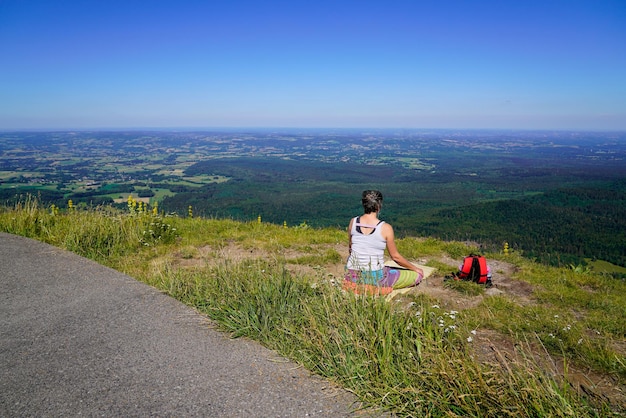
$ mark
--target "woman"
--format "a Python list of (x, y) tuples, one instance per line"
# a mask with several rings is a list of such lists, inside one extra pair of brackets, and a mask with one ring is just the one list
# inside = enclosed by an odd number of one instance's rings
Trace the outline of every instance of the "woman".
[(348, 228), (349, 236), (349, 255), (346, 267), (347, 271), (343, 287), (355, 290), (357, 285), (374, 286), (381, 288), (377, 289), (365, 288), (369, 292), (374, 291), (385, 294), (393, 291), (392, 287), (398, 280), (401, 272), (384, 266), (384, 252), (386, 247), (391, 258), (400, 266), (408, 271), (403, 272), (403, 287), (407, 287), (407, 279), (410, 286), (419, 284), (423, 276), (423, 271), (404, 258), (397, 250), (394, 239), (394, 232), (391, 225), (378, 219), (382, 206), (383, 196), (378, 190), (365, 190), (362, 195), (364, 214), (351, 220)]

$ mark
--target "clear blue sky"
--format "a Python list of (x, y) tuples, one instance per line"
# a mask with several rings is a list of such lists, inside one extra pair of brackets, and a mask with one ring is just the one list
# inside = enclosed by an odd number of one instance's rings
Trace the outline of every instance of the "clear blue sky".
[(626, 130), (626, 0), (557, 1), (547, 0), (326, 1), (246, 1), (76, 0), (42, 1), (0, 0), (0, 129), (48, 129), (162, 127), (352, 127), (577, 129)]

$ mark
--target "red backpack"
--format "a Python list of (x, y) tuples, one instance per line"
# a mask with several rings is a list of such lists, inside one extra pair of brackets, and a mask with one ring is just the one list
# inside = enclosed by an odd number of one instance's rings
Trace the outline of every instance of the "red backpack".
[(464, 258), (462, 266), (460, 270), (456, 275), (458, 279), (463, 280), (472, 281), (481, 284), (487, 284), (488, 280), (487, 262), (484, 256), (473, 254), (471, 254)]

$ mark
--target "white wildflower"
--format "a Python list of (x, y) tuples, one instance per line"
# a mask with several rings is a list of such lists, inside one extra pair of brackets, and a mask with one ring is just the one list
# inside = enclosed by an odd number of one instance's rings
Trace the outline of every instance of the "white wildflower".
[(472, 342), (473, 341), (473, 337), (469, 336), (468, 338), (467, 336), (467, 342)]
[(439, 309), (440, 307), (440, 306), (436, 304), (431, 306), (433, 308)]

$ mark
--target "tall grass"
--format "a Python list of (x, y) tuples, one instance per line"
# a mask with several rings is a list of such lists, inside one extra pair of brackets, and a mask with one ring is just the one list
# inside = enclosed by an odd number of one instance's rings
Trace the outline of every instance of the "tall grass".
[(254, 339), (353, 391), (365, 402), (403, 416), (473, 416), (479, 417), (526, 416), (591, 416), (608, 410), (596, 411), (580, 399), (572, 389), (535, 364), (511, 361), (502, 356), (499, 365), (485, 365), (475, 361), (468, 346), (467, 338), (471, 333), (455, 320), (455, 312), (446, 312), (427, 298), (421, 298), (408, 305), (390, 304), (383, 299), (346, 294), (327, 281), (312, 281), (308, 277), (292, 275), (279, 263), (256, 260), (234, 264), (226, 262), (203, 270), (186, 271), (165, 266), (161, 271), (155, 271), (149, 282), (207, 314), (235, 337), (246, 336)]
[(149, 214), (126, 214), (108, 207), (96, 207), (88, 210), (68, 209), (59, 213), (58, 209), (41, 207), (36, 198), (28, 196), (11, 208), (3, 207), (0, 211), (1, 227), (2, 231), (36, 239), (69, 250), (78, 254), (110, 265), (116, 259), (136, 252), (143, 247), (172, 242), (177, 232), (160, 216), (153, 216)]
[[(244, 223), (224, 220), (154, 216), (149, 214), (123, 213), (105, 208), (56, 212), (29, 198), (13, 207), (0, 207), (0, 230), (39, 239), (123, 270), (207, 314), (234, 336), (250, 337), (356, 393), (364, 402), (402, 416), (467, 416), (482, 417), (607, 416), (615, 413), (604, 402), (582, 397), (552, 371), (535, 361), (531, 351), (537, 346), (573, 357), (592, 367), (620, 375), (625, 363), (609, 345), (623, 337), (623, 324), (612, 324), (601, 313), (613, 313), (617, 319), (624, 317), (620, 283), (607, 290), (601, 278), (585, 279), (560, 269), (543, 271), (533, 263), (513, 258), (525, 280), (537, 282), (537, 303), (523, 306), (504, 296), (486, 297), (480, 305), (460, 313), (440, 308), (438, 301), (422, 295), (404, 303), (390, 303), (382, 299), (345, 294), (323, 275), (312, 276), (290, 273), (285, 257), (269, 257), (238, 262), (226, 259), (201, 268), (185, 269), (174, 266), (171, 254), (181, 251), (194, 258), (194, 249), (203, 246), (218, 248), (233, 242), (244, 248), (264, 248), (272, 255), (286, 249), (297, 249), (300, 255), (291, 262), (307, 264), (337, 263), (339, 255), (331, 247), (346, 240), (345, 231), (291, 228), (254, 222)], [(518, 339), (516, 359), (497, 352), (498, 363), (481, 363), (471, 342), (473, 329), (490, 328)], [(462, 244), (437, 241), (402, 239), (398, 243), (409, 258), (443, 253), (464, 254)], [(589, 320), (575, 315), (568, 305), (582, 301)], [(603, 338), (577, 341), (595, 325)], [(578, 291), (584, 283), (587, 295)]]

